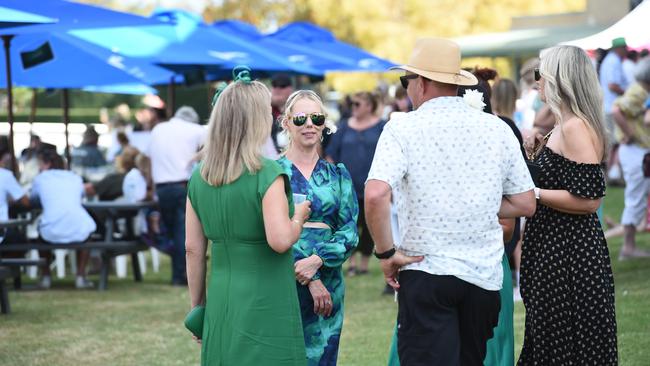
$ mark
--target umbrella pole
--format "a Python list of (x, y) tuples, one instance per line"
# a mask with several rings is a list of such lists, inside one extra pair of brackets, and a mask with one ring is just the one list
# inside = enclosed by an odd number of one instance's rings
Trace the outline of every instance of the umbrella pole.
[(63, 121), (65, 128), (65, 157), (67, 161), (67, 166), (70, 170), (71, 160), (69, 145), (69, 134), (68, 130), (69, 118), (69, 89), (63, 89), (62, 94)]
[(36, 88), (32, 88), (32, 95), (30, 113), (29, 121), (30, 127), (30, 135), (34, 134), (33, 133), (33, 123), (35, 122), (35, 118), (37, 107), (37, 90)]
[(13, 100), (11, 72), (10, 51), (10, 45), (13, 35), (2, 35), (5, 53), (6, 72), (7, 90), (8, 104), (7, 115), (9, 126), (9, 135), (8, 137), (9, 149), (11, 156), (11, 170), (17, 178), (18, 176), (16, 157), (14, 146), (14, 132), (13, 125), (14, 121), (13, 110)]
[(168, 91), (167, 112), (167, 117), (170, 118), (173, 116), (175, 108), (175, 89), (174, 76), (172, 76), (168, 85)]

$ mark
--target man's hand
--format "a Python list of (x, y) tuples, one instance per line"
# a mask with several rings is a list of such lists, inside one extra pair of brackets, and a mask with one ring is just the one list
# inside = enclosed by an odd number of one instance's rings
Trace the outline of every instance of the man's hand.
[(396, 290), (399, 289), (400, 286), (397, 280), (398, 271), (402, 267), (409, 264), (419, 262), (423, 260), (425, 256), (407, 256), (398, 251), (390, 258), (384, 260), (380, 260), (380, 265), (384, 275), (386, 283)]

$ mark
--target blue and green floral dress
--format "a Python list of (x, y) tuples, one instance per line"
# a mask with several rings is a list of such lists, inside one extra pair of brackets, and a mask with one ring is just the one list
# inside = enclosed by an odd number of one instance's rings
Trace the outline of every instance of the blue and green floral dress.
[(341, 266), (348, 259), (358, 242), (357, 220), (359, 208), (351, 177), (346, 168), (341, 164), (334, 165), (319, 159), (308, 181), (287, 157), (281, 157), (278, 162), (290, 178), (291, 188), (294, 193), (305, 194), (311, 202), (311, 211), (310, 222), (319, 222), (327, 224), (331, 229), (319, 228), (303, 228), (300, 240), (293, 246), (294, 262), (316, 254), (323, 260), (323, 265), (312, 279), (320, 279), (331, 295), (333, 306), (331, 314), (326, 317), (315, 314), (312, 296), (308, 288), (296, 282), (301, 311), (308, 361), (308, 365), (336, 365), (340, 338), (343, 322), (344, 283)]

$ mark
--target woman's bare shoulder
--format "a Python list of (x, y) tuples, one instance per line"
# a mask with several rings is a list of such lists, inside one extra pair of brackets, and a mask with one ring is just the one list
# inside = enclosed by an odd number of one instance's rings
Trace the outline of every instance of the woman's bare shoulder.
[(601, 152), (601, 148), (597, 142), (596, 132), (583, 120), (577, 117), (574, 117), (562, 123), (562, 151), (564, 156), (568, 159), (579, 163), (596, 164), (601, 162), (603, 153)]

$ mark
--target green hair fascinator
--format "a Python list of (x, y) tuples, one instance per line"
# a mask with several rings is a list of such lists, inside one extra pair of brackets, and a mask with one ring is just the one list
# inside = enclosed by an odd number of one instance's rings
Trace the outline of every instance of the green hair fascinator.
[(247, 66), (243, 65), (238, 65), (233, 69), (232, 73), (234, 82), (242, 82), (246, 84), (250, 84), (252, 82), (251, 73), (252, 70)]
[(212, 102), (211, 104), (213, 108), (216, 104), (219, 97), (226, 88), (229, 85), (225, 82), (220, 82), (218, 85), (212, 100)]
[[(232, 74), (234, 82), (241, 82), (245, 84), (250, 84), (252, 81), (251, 72), (252, 70), (247, 66), (243, 65), (239, 65), (233, 68)], [(212, 100), (212, 107), (215, 106), (219, 97), (226, 88), (228, 84), (224, 82), (220, 82), (218, 85), (215, 93)]]

